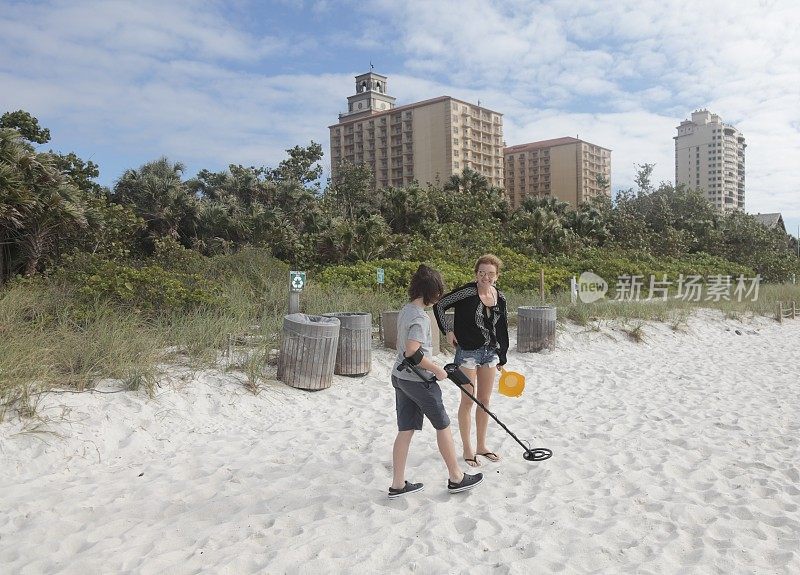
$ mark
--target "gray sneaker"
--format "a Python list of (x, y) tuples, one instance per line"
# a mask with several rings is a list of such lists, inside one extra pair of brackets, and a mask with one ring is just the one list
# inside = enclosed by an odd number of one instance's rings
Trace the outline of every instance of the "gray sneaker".
[(472, 489), (483, 481), (483, 473), (469, 474), (465, 473), (463, 479), (458, 483), (448, 480), (448, 491), (451, 493), (456, 493)]

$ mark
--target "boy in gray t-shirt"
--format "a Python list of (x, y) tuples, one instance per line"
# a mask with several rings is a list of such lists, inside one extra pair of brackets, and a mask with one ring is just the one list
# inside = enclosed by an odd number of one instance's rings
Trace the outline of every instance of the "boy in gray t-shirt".
[[(423, 489), (423, 483), (412, 483), (405, 480), (405, 465), (414, 431), (422, 429), (423, 418), (427, 417), (437, 431), (437, 442), (440, 453), (448, 469), (448, 491), (454, 493), (469, 490), (481, 482), (484, 476), (480, 473), (472, 475), (461, 472), (458, 463), (448, 417), (443, 404), (441, 389), (437, 380), (447, 379), (447, 372), (432, 361), (431, 325), (425, 307), (436, 302), (444, 292), (444, 284), (439, 272), (421, 264), (413, 277), (409, 289), (410, 302), (406, 304), (398, 315), (397, 328), (397, 355), (391, 378), (395, 393), (398, 431), (393, 448), (393, 480), (388, 494), (389, 498), (396, 498)], [(411, 358), (421, 356), (413, 361), (419, 376), (403, 363)]]
[[(413, 340), (420, 343), (420, 348), (424, 356), (432, 358), (432, 339), (430, 318), (424, 309), (412, 303), (407, 303), (400, 311), (397, 318), (397, 355), (393, 370), (393, 375), (400, 379), (419, 382), (421, 378), (403, 364), (406, 356), (406, 346), (407, 340)], [(427, 370), (417, 368), (428, 380), (434, 377), (433, 373)]]

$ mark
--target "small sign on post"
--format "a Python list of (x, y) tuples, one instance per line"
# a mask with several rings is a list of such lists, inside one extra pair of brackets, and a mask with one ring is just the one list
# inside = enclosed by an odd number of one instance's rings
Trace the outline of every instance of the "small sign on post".
[(306, 282), (306, 271), (289, 271), (290, 279), (290, 290), (297, 292), (302, 292)]
[(376, 279), (378, 286), (379, 290), (381, 289), (384, 283), (384, 269), (382, 268), (376, 268)]
[(306, 281), (306, 271), (289, 271), (289, 295), (288, 314), (300, 313), (300, 305), (299, 296), (304, 288)]

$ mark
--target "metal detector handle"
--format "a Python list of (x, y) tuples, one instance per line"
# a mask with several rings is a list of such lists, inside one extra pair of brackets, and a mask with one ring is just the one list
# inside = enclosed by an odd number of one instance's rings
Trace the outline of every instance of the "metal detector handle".
[(421, 379), (423, 383), (431, 384), (436, 382), (438, 380), (435, 378), (429, 378), (425, 377), (415, 365), (410, 363), (407, 358), (404, 357), (404, 360), (400, 363), (412, 371)]
[[(461, 388), (464, 385), (471, 385), (472, 383), (466, 374), (460, 370), (458, 365), (454, 363), (444, 365), (444, 369), (447, 374), (448, 378)], [(402, 364), (409, 368), (424, 382), (429, 384), (439, 381), (435, 378), (426, 378), (415, 365), (410, 363), (407, 358), (404, 358)]]
[(444, 366), (444, 370), (448, 373), (448, 378), (455, 383), (460, 387), (467, 385), (472, 385), (472, 383), (468, 376), (462, 371), (460, 370), (458, 365), (454, 363), (449, 363)]

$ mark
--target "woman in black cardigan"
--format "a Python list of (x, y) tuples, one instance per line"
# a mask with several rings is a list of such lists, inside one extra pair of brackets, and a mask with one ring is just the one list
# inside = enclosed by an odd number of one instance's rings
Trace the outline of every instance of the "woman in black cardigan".
[[(460, 287), (443, 296), (433, 309), (440, 330), (446, 335), (448, 342), (456, 348), (455, 361), (472, 381), (471, 391), (488, 409), (498, 367), (504, 365), (509, 344), (507, 321), (507, 307), (505, 297), (495, 286), (502, 264), (501, 260), (492, 254), (480, 256), (475, 265), (475, 281)], [(467, 395), (462, 393), (458, 414), (459, 428), (462, 440), (464, 460), (471, 466), (476, 467), (480, 465), (476, 455), (480, 455), (491, 461), (497, 461), (501, 458), (487, 447), (486, 440), (489, 416), (485, 411), (478, 409), (475, 416), (477, 443), (474, 451), (471, 444), (471, 422), (474, 403)], [(453, 325), (448, 325), (445, 311), (451, 308), (455, 310)]]

